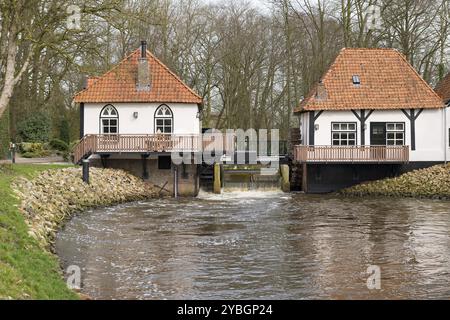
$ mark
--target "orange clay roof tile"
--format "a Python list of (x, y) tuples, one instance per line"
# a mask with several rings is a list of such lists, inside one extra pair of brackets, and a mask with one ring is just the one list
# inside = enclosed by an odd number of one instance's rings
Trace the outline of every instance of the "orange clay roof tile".
[(435, 90), (438, 95), (442, 98), (445, 103), (448, 103), (446, 102), (450, 101), (450, 73), (436, 86)]
[(138, 60), (140, 56), (140, 49), (137, 49), (124, 59), (112, 69), (102, 76), (88, 79), (88, 87), (75, 95), (74, 101), (78, 103), (141, 102), (152, 103), (150, 102), (165, 103), (186, 103), (201, 104), (203, 99), (190, 88), (166, 66), (147, 50), (147, 56), (151, 79), (151, 86), (150, 91), (138, 91), (136, 85)]
[[(342, 50), (322, 79), (327, 95), (318, 99), (316, 95), (318, 85), (314, 86), (308, 95), (294, 111), (298, 112), (317, 110), (340, 110), (363, 109), (384, 109), (439, 108), (443, 107), (442, 100), (398, 51), (393, 49), (347, 49)], [(352, 76), (359, 76), (361, 85), (353, 85)]]

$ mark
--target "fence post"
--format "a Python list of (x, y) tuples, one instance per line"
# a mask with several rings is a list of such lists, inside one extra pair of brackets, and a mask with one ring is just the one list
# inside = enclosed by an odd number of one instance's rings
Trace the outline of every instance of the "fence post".
[(89, 184), (89, 160), (87, 159), (83, 159), (82, 162), (82, 177), (84, 182), (88, 184)]
[(16, 154), (15, 150), (16, 148), (16, 144), (12, 142), (10, 144), (11, 160), (13, 165), (14, 164), (16, 163), (16, 159), (15, 158)]

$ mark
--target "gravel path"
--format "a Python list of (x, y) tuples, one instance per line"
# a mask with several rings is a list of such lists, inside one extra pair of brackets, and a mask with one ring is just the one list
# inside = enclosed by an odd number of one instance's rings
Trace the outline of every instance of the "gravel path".
[[(62, 157), (58, 156), (51, 156), (53, 157), (37, 158), (28, 158), (16, 157), (16, 163), (21, 164), (62, 164), (66, 165), (71, 163), (69, 163), (64, 161)], [(0, 160), (0, 164), (4, 164), (11, 163), (11, 160)]]

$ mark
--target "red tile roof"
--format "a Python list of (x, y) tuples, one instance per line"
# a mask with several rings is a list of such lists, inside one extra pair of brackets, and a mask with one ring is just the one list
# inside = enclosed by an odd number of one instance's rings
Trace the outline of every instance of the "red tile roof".
[[(394, 49), (343, 49), (322, 79), (326, 94), (317, 94), (319, 85), (315, 86), (295, 110), (297, 112), (312, 110), (339, 110), (362, 109), (381, 109), (442, 108), (443, 104), (440, 98), (407, 61), (404, 56)], [(355, 85), (352, 80), (352, 76), (359, 76), (361, 85)]]
[(74, 101), (78, 103), (140, 102), (175, 103), (186, 103), (201, 104), (203, 99), (184, 83), (158, 59), (147, 50), (147, 56), (151, 80), (151, 87), (150, 91), (138, 91), (136, 85), (138, 60), (140, 56), (140, 49), (138, 49), (122, 60), (117, 66), (102, 76), (88, 79), (88, 87), (75, 95)]
[(450, 73), (436, 86), (435, 90), (438, 95), (442, 98), (445, 103), (448, 103), (446, 102), (450, 101)]

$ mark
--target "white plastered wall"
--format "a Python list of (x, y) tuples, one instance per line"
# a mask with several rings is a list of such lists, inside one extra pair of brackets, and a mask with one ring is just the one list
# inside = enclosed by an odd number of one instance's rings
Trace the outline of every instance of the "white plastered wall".
[[(156, 109), (162, 104), (160, 103), (111, 103), (117, 110), (119, 114), (119, 134), (151, 134), (155, 133), (154, 126), (154, 117)], [(200, 134), (200, 121), (198, 117), (198, 106), (194, 104), (165, 103), (173, 111), (173, 118), (174, 134)], [(98, 104), (86, 103), (84, 111), (84, 134), (100, 134), (100, 112), (107, 103)], [(134, 117), (134, 112), (138, 112), (138, 118)]]

